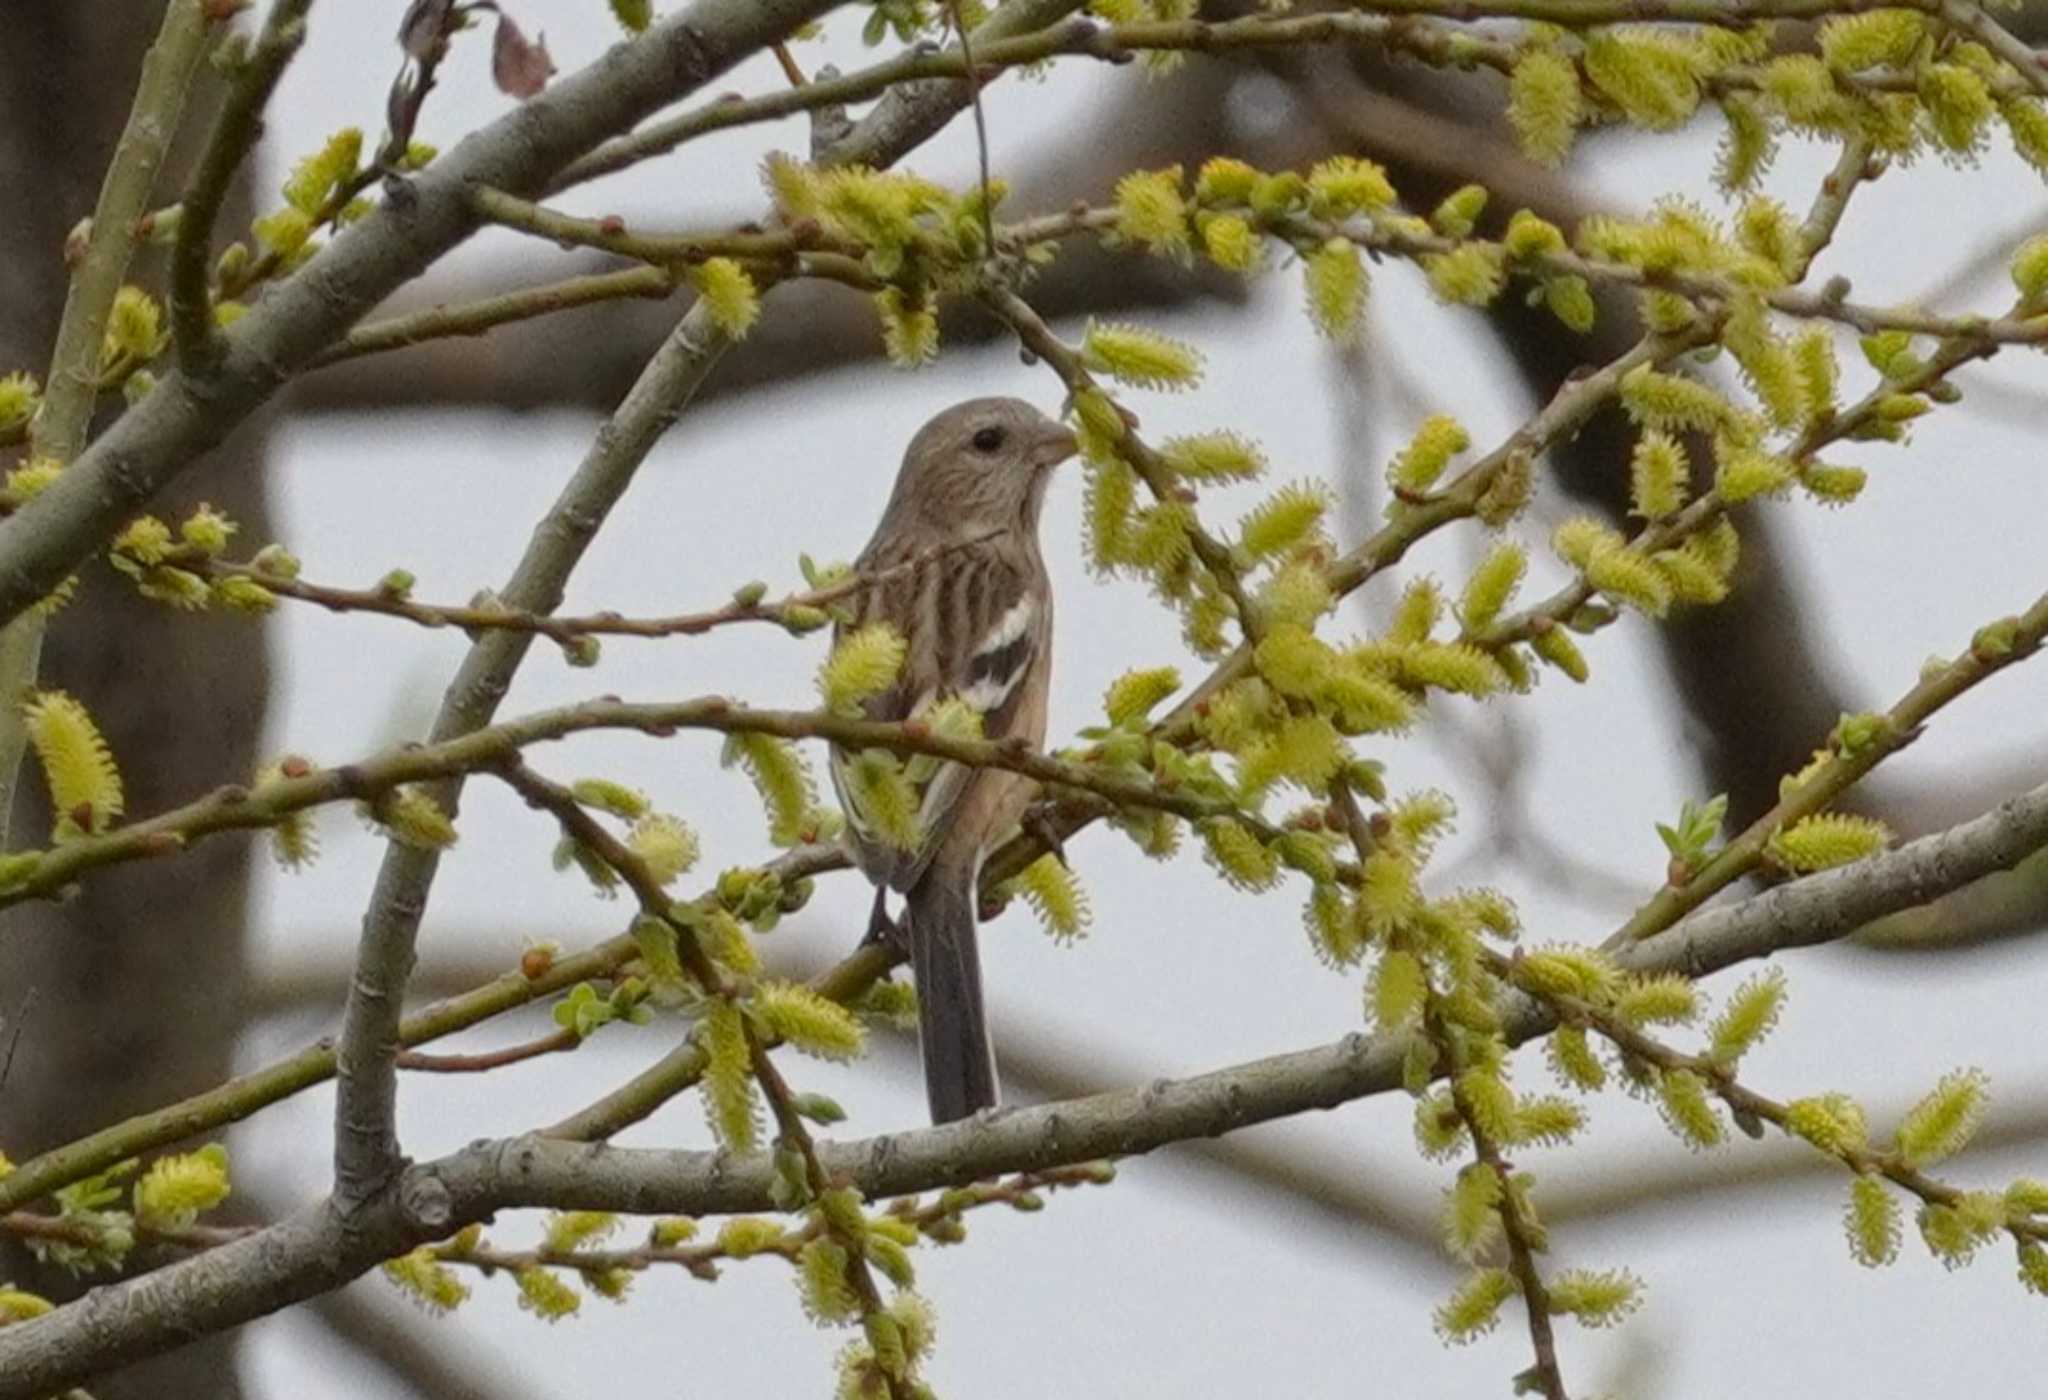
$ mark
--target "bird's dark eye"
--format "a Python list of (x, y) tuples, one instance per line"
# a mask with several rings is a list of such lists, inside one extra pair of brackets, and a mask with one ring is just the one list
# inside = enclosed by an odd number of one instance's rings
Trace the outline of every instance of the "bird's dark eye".
[(973, 435), (972, 444), (976, 450), (985, 453), (992, 453), (1002, 446), (1006, 437), (1005, 430), (998, 426), (989, 426), (979, 430)]

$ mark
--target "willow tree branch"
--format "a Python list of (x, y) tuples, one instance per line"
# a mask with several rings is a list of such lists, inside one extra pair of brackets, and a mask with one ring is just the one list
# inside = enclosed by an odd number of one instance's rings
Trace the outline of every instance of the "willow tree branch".
[[(82, 256), (71, 277), (40, 407), (28, 427), (31, 454), (71, 463), (83, 448), (98, 395), (105, 330), (134, 249), (137, 223), (148, 209), (153, 189), (213, 26), (201, 0), (176, 0), (166, 11), (156, 39), (145, 56), (132, 107), (103, 179)], [(13, 618), (0, 632), (0, 848), (6, 844), (27, 735), (16, 698), (36, 682), (46, 621), (39, 613)]]
[[(1508, 471), (1520, 469), (1578, 429), (1617, 394), (1624, 378), (1638, 366), (1656, 366), (1704, 342), (1707, 332), (1703, 326), (1675, 336), (1648, 336), (1596, 370), (1563, 383), (1543, 408), (1427, 500), (1416, 503), (1329, 566), (1328, 576), (1334, 596), (1345, 597), (1399, 562), (1418, 542), (1445, 526), (1473, 516), (1484, 496)], [(1178, 743), (1194, 733), (1198, 711), (1215, 695), (1247, 673), (1251, 665), (1252, 645), (1242, 642), (1154, 726), (1150, 737)], [(992, 851), (985, 866), (985, 878), (1009, 879), (1049, 850), (1046, 835), (1067, 840), (1096, 819), (1098, 811), (1077, 810), (1056, 813), (1044, 832), (1025, 831)]]
[[(988, 26), (974, 33), (971, 56), (957, 47), (940, 52), (913, 48), (867, 68), (750, 98), (718, 99), (608, 143), (565, 170), (549, 190), (553, 193), (661, 156), (700, 136), (882, 96), (885, 106), (897, 88), (948, 80), (965, 87), (971, 77), (985, 84), (1008, 71), (1058, 57), (1083, 57), (1119, 65), (1147, 52), (1237, 54), (1315, 46), (1369, 48), (1446, 68), (1484, 67), (1506, 77), (1521, 56), (1522, 46), (1508, 38), (1492, 38), (1458, 22), (1492, 17), (1501, 8), (1491, 4), (1369, 5), (1360, 10), (1277, 16), (1256, 14), (1216, 21), (1193, 19), (1103, 24), (1070, 13), (1076, 7), (1059, 0), (1040, 0), (1038, 15), (1018, 15), (1008, 26), (1010, 37), (984, 41)], [(1758, 90), (1768, 79), (1758, 66), (1734, 65), (1707, 78), (1702, 85), (1715, 95)], [(1836, 78), (1848, 90), (1872, 95), (1913, 89), (1907, 75), (1875, 73)], [(2009, 97), (2038, 91), (2034, 75), (2000, 75), (1985, 79), (1994, 96)], [(1611, 23), (1616, 12), (1604, 6), (1585, 6), (1575, 24)]]
[(674, 293), (679, 284), (670, 269), (642, 266), (614, 272), (574, 277), (532, 288), (524, 288), (452, 306), (443, 305), (369, 322), (349, 332), (343, 339), (314, 358), (310, 367), (317, 368), (448, 337), (479, 337), (498, 327), (608, 301), (638, 298), (662, 301)]
[(99, 389), (102, 347), (109, 314), (135, 247), (137, 223), (147, 211), (154, 186), (213, 27), (202, 0), (176, 0), (165, 12), (163, 24), (144, 61), (133, 105), (102, 184), (82, 258), (73, 271), (43, 400), (30, 429), (32, 452), (70, 462), (83, 447)]
[[(1839, 1167), (1804, 1144), (1780, 1139), (1752, 1151), (1734, 1171), (1726, 1159), (1692, 1154), (1669, 1154), (1655, 1162), (1630, 1163), (1621, 1173), (1545, 1183), (1544, 1216), (1554, 1227), (1589, 1220), (1630, 1229), (1650, 1229), (1646, 1216), (1727, 1212), (1732, 1206), (1731, 1196), (1781, 1191), (1788, 1187), (1804, 1187), (1821, 1177), (1833, 1178)], [(2026, 1150), (2038, 1155), (2048, 1141), (2048, 1085), (2037, 1079), (2016, 1086), (2008, 1081), (2000, 1084), (2001, 1111), (1990, 1118), (1971, 1139), (1970, 1151), (1987, 1153)], [(1900, 1122), (1919, 1096), (1914, 1099), (1870, 1106), (1870, 1122)]]
[[(527, 195), (541, 191), (578, 156), (831, 6), (829, 0), (781, 0), (755, 7), (738, 0), (700, 0), (482, 131), (344, 234), (222, 340), (219, 363), (203, 374), (171, 374), (53, 489), (0, 528), (0, 621), (54, 588), (114, 525), (344, 334), (353, 320), (474, 230), (461, 190), (472, 181)], [(1384, 17), (1535, 18), (1575, 26), (1654, 18), (1720, 26), (1765, 18), (1815, 18), (1839, 8), (1834, 0), (1489, 0), (1447, 6), (1440, 0), (1380, 0), (1372, 9)], [(852, 134), (823, 153), (828, 160), (885, 164), (948, 119), (971, 95), (964, 80), (932, 79), (897, 85)], [(1072, 10), (1065, 0), (1005, 6), (982, 29), (991, 41), (1045, 26)], [(1998, 29), (1969, 6), (1954, 5), (1956, 23)], [(2048, 86), (2048, 76), (2033, 63), (2022, 69), (2030, 82)]]
[[(434, 854), (391, 845), (364, 921), (337, 1070), (336, 1149), (337, 1195), (352, 1211), (390, 1182), (400, 1158), (395, 1124), (397, 1004), (413, 962), (418, 929), (438, 862)], [(568, 575), (653, 444), (672, 422), (730, 344), (700, 302), (685, 315), (598, 437), (574, 479), (540, 527), (500, 598), (515, 610), (551, 611), (559, 604)], [(529, 634), (498, 633), (478, 639), (446, 694), (432, 734), (438, 740), (487, 725), (532, 641)], [(963, 105), (950, 84), (915, 103), (920, 119), (881, 127), (876, 112), (857, 124), (841, 151), (818, 156), (819, 165), (859, 160), (879, 168), (888, 166), (944, 125)], [(751, 0), (698, 0), (690, 9), (649, 32), (704, 45), (697, 25)], [(517, 195), (532, 192), (561, 163), (517, 182), (494, 178), (487, 169), (469, 169), (465, 186), (450, 192), (461, 207), (449, 217), (474, 221), (468, 188), (482, 184)], [(831, 5), (829, 0), (774, 0), (761, 9), (780, 12), (778, 38)], [(1015, 0), (984, 25), (1000, 34), (1051, 0)], [(6, 540), (0, 527), (0, 581), (5, 579)], [(744, 14), (729, 21), (749, 35)], [(612, 52), (632, 52), (644, 40)], [(451, 810), (457, 788), (447, 786)]]
[[(585, 1145), (528, 1137), (484, 1144), (406, 1171), (345, 1220), (330, 1203), (317, 1206), (259, 1233), (141, 1278), (103, 1288), (40, 1318), (0, 1330), (0, 1400), (29, 1400), (93, 1373), (290, 1305), (344, 1283), (380, 1262), (500, 1209), (527, 1206), (699, 1215), (772, 1209), (773, 1165), (768, 1158)], [(1138, 1153), (1399, 1089), (1407, 1038), (1357, 1035), (1326, 1045), (1205, 1074), (1035, 1108), (996, 1112), (942, 1127), (819, 1147), (824, 1170), (872, 1197), (904, 1195), (980, 1178)], [(1625, 946), (1615, 959), (1631, 971), (1703, 976), (1748, 959), (1844, 936), (1872, 918), (1919, 904), (2001, 869), (2048, 845), (2048, 784), (1970, 822), (1853, 866), (1815, 876), (1722, 909), (1699, 913), (1668, 932)], [(1517, 997), (1508, 1008), (1503, 1031), (1514, 1044), (1544, 1034), (1554, 1020), (1534, 1001)]]
[[(1407, 1035), (1372, 1038), (1359, 1033), (1314, 1049), (1276, 1056), (1178, 1082), (1166, 1081), (1053, 1105), (988, 1114), (956, 1124), (819, 1148), (826, 1167), (872, 1195), (897, 1195), (1011, 1171), (1036, 1170), (1097, 1158), (1130, 1155), (1400, 1088)], [(1843, 937), (1873, 917), (1927, 901), (2048, 846), (2048, 786), (2043, 786), (1969, 823), (1856, 865), (1817, 875), (1723, 909), (1702, 913), (1665, 934), (1631, 945), (1616, 956), (1624, 969), (1647, 974), (1679, 971), (1698, 978), (1760, 956)], [(764, 1158), (719, 1161), (713, 1154), (558, 1146), (526, 1138), (501, 1147), (499, 1163), (513, 1174), (500, 1184), (523, 1204), (702, 1214), (767, 1209), (771, 1167)], [(1510, 1005), (1504, 1029), (1515, 1044), (1548, 1032), (1555, 1020), (1533, 1000), (1517, 997)]]
[(128, 411), (28, 507), (0, 523), (0, 620), (8, 620), (55, 587), (150, 496), (185, 471), (377, 304), (475, 231), (465, 192), (475, 182), (531, 195), (574, 159), (670, 103), (689, 95), (748, 55), (833, 8), (834, 0), (695, 0), (474, 134), (413, 179), (391, 183), (380, 206), (336, 236), (308, 265), (279, 285), (221, 337), (219, 362), (206, 374), (171, 371), (144, 401)]
[[(809, 221), (769, 232), (751, 228), (717, 232), (665, 233), (629, 229), (621, 218), (581, 218), (486, 187), (472, 193), (478, 214), (492, 223), (557, 244), (590, 247), (650, 264), (639, 274), (718, 256), (790, 267), (806, 251), (862, 258), (869, 250), (858, 241)], [(1298, 246), (1340, 238), (1372, 254), (1391, 254), (1416, 262), (1465, 249), (1486, 249), (1514, 276), (1576, 276), (1602, 285), (1673, 292), (1691, 299), (1724, 304), (1759, 293), (1728, 274), (1645, 267), (1565, 250), (1518, 256), (1497, 240), (1453, 236), (1364, 216), (1338, 221), (1285, 213), (1259, 229), (1286, 237)], [(2035, 345), (2048, 341), (2048, 317), (2021, 307), (2001, 316), (1936, 314), (1914, 304), (1887, 306), (1850, 302), (1842, 289), (1809, 290), (1790, 284), (1760, 293), (1768, 306), (1790, 317), (1834, 322), (1867, 334), (1890, 330), (1934, 336), (1978, 346)], [(1112, 231), (1121, 217), (1116, 207), (1078, 203), (1059, 213), (990, 226), (990, 247), (1020, 253), (1041, 244)], [(1801, 234), (1807, 261), (1826, 244), (1868, 157), (1868, 142), (1850, 140)], [(1070, 351), (1053, 358), (1057, 343), (1042, 324), (1019, 331), (1071, 381), (1087, 377)], [(1004, 320), (1023, 317), (1030, 307), (1013, 293), (997, 289), (984, 297)], [(584, 304), (577, 300), (536, 302), (533, 315)], [(923, 236), (919, 243), (940, 258), (948, 255), (936, 238)], [(465, 333), (460, 327), (436, 333)]]
[[(963, 77), (935, 77), (891, 84), (871, 110), (842, 135), (813, 151), (814, 162), (823, 165), (868, 165), (883, 169), (934, 135), (974, 101), (974, 87)], [(1008, 0), (971, 32), (977, 56), (995, 43), (1035, 33), (1083, 9), (1083, 0)]]
[[(429, 743), (393, 749), (360, 762), (273, 779), (256, 788), (227, 787), (153, 818), (16, 857), (11, 881), (0, 893), (0, 909), (32, 898), (56, 896), (90, 869), (176, 854), (209, 834), (269, 828), (294, 813), (341, 801), (374, 799), (406, 784), (434, 784), (437, 797), (447, 802), (451, 785), (472, 774), (493, 770), (535, 744), (600, 730), (631, 731), (665, 738), (681, 730), (763, 734), (785, 739), (822, 739), (850, 748), (883, 750), (903, 756), (924, 754), (982, 768), (1005, 770), (1101, 799), (1103, 803), (1169, 812), (1192, 821), (1228, 815), (1267, 841), (1280, 838), (1281, 830), (1246, 813), (1234, 801), (1175, 786), (1123, 777), (1088, 762), (1063, 760), (1014, 739), (992, 740), (943, 734), (917, 721), (880, 722), (823, 711), (755, 709), (718, 695), (677, 702), (638, 704), (602, 699), (530, 714), (494, 725), (466, 727)], [(532, 633), (492, 633), (490, 638), (528, 646)], [(419, 858), (433, 854), (410, 846), (394, 846)]]
[(213, 230), (234, 179), (259, 139), (267, 106), (287, 67), (303, 44), (312, 0), (275, 0), (255, 45), (232, 81), (182, 203), (182, 212), (170, 261), (169, 312), (179, 367), (187, 374), (209, 375), (219, 362), (219, 346), (213, 322), (210, 282)]
[(1835, 751), (1688, 879), (1659, 890), (1608, 940), (1609, 949), (1667, 928), (1728, 885), (1764, 863), (1772, 837), (1797, 820), (1823, 810), (1885, 758), (1917, 739), (1925, 723), (1940, 709), (1995, 674), (2035, 654), (2048, 639), (2048, 594), (2044, 594), (2026, 612), (1978, 631), (1969, 648), (1953, 661), (1925, 670), (1918, 683), (1885, 712), (1869, 741), (1847, 750), (1831, 738)]
[[(1910, 375), (1878, 383), (1859, 400), (1841, 411), (1815, 419), (1780, 454), (1795, 465), (1804, 466), (1824, 447), (1853, 438), (1859, 430), (1880, 421), (1883, 408), (1898, 395), (1910, 395), (1929, 389), (1962, 365), (1994, 355), (2002, 342), (1981, 332), (1985, 325), (2020, 326), (2020, 318), (2007, 316), (1994, 323), (1978, 318), (1959, 318), (1953, 323), (1958, 329)], [(1541, 602), (1501, 618), (1473, 640), (1485, 646), (1523, 639), (1567, 616), (1594, 597), (1597, 590), (1582, 576)], [(1717, 486), (1700, 494), (1675, 514), (1648, 524), (1628, 542), (1632, 549), (1649, 553), (1668, 547), (1713, 524), (1728, 508)], [(2043, 319), (2041, 329), (2048, 330), (2048, 319)]]
[[(332, 1079), (337, 1065), (333, 1042), (322, 1040), (291, 1055), (195, 1095), (116, 1124), (23, 1161), (0, 1181), (0, 1211), (12, 1210), (121, 1161), (242, 1120), (271, 1105)], [(430, 1043), (565, 990), (580, 982), (613, 975), (640, 954), (633, 938), (620, 935), (577, 954), (557, 958), (535, 977), (512, 971), (409, 1014), (400, 1024), (400, 1040), (406, 1048)], [(848, 1001), (888, 969), (889, 961), (876, 962), (864, 949), (813, 982), (814, 988), (836, 1000)], [(787, 880), (847, 868), (850, 860), (840, 848), (813, 845), (792, 850), (766, 868)], [(577, 1125), (569, 1122), (549, 1131), (554, 1136), (579, 1137)]]
[(443, 1054), (408, 1050), (398, 1053), (396, 1064), (399, 1069), (425, 1073), (456, 1074), (482, 1073), (552, 1054), (570, 1052), (580, 1047), (584, 1038), (574, 1030), (564, 1029), (493, 1051)]
[(1452, 1100), (1472, 1142), (1475, 1162), (1492, 1173), (1501, 1184), (1501, 1195), (1495, 1209), (1505, 1239), (1509, 1270), (1517, 1285), (1533, 1354), (1533, 1364), (1517, 1378), (1517, 1393), (1534, 1393), (1548, 1400), (1570, 1400), (1557, 1352), (1550, 1291), (1535, 1256), (1543, 1246), (1541, 1228), (1530, 1215), (1528, 1205), (1510, 1188), (1515, 1173), (1497, 1143), (1489, 1136), (1466, 1091), (1453, 1082)]
[[(367, 1199), (387, 1183), (399, 1160), (395, 1115), (400, 1003), (439, 856), (394, 842), (388, 847), (364, 921), (339, 1050), (335, 1151), (337, 1195), (349, 1203)], [(535, 534), (499, 597), (514, 611), (546, 613), (559, 605), (570, 573), (656, 443), (709, 372), (725, 342), (699, 307), (683, 317), (599, 434)], [(489, 724), (535, 638), (533, 633), (497, 631), (478, 637), (448, 688), (430, 732), (435, 743), (458, 741)], [(435, 796), (452, 812), (459, 801), (460, 781), (443, 781)]]
[(2038, 95), (2048, 96), (2048, 69), (2043, 68), (2042, 53), (2020, 39), (1988, 13), (1985, 6), (1972, 0), (1921, 0), (1921, 7), (1957, 29), (1974, 37), (1999, 58), (2012, 65)]
[(1639, 967), (1638, 957), (1648, 957), (1657, 971), (1677, 971), (1698, 978), (1736, 963), (1843, 938), (1875, 919), (1921, 905), (2014, 866), (2048, 845), (2048, 784), (2005, 801), (1985, 815), (1855, 864), (1796, 880), (1735, 903), (1696, 912), (1673, 927), (1620, 950), (1617, 955), (1625, 967)]
[[(707, 1063), (707, 1054), (695, 1040), (685, 1040), (644, 1071), (573, 1114), (540, 1131), (542, 1136), (573, 1141), (603, 1141), (652, 1115), (659, 1108), (698, 1083)], [(857, 950), (808, 984), (823, 997), (842, 1004), (851, 1002), (900, 963), (905, 956), (882, 942), (861, 945)]]
[(368, 613), (400, 619), (429, 629), (498, 630), (536, 634), (566, 646), (586, 637), (622, 636), (650, 639), (701, 635), (721, 627), (747, 623), (771, 624), (799, 634), (825, 626), (824, 608), (858, 595), (887, 580), (911, 574), (989, 537), (986, 532), (941, 544), (889, 568), (847, 576), (826, 585), (771, 600), (763, 596), (764, 584), (744, 585), (726, 605), (693, 612), (634, 618), (612, 611), (567, 616), (513, 609), (493, 600), (461, 606), (423, 602), (386, 589), (346, 589), (282, 577), (255, 564), (170, 555), (166, 561), (212, 578), (235, 577), (249, 579), (276, 596), (314, 604), (339, 613)]
[[(983, 301), (990, 311), (1008, 326), (1024, 350), (1043, 361), (1059, 377), (1072, 399), (1090, 392), (1102, 392), (1079, 351), (1061, 341), (1031, 305), (1009, 287), (997, 285), (984, 290)], [(1211, 534), (1191, 509), (1185, 527), (1189, 548), (1229, 602), (1248, 643), (1256, 644), (1257, 619), (1228, 546)], [(1116, 449), (1158, 501), (1176, 500), (1177, 479), (1162, 457), (1128, 423)]]
[[(701, 992), (727, 1005), (737, 1005), (742, 992), (730, 974), (709, 956), (697, 931), (677, 915), (662, 881), (644, 858), (607, 828), (579, 802), (573, 791), (538, 774), (515, 756), (497, 766), (494, 773), (536, 809), (553, 814), (569, 837), (609, 866), (634, 894), (644, 918), (666, 924), (673, 934), (680, 969)], [(769, 1053), (770, 1039), (761, 1028), (743, 1021), (741, 1031), (756, 1084), (776, 1125), (776, 1149), (796, 1152), (803, 1160), (805, 1181), (811, 1199), (820, 1198), (834, 1186), (817, 1157), (815, 1140), (798, 1109), (796, 1096)], [(884, 1312), (881, 1295), (863, 1251), (862, 1238), (825, 1215), (817, 1222), (847, 1253), (839, 1275), (853, 1291), (863, 1322)], [(880, 1377), (888, 1400), (910, 1400), (910, 1374), (883, 1366)]]
[[(1897, 1147), (1885, 1151), (1861, 1142), (1828, 1143), (1806, 1137), (1795, 1129), (1793, 1105), (1768, 1097), (1740, 1081), (1736, 1067), (1720, 1057), (1682, 1052), (1610, 1011), (1569, 995), (1546, 994), (1561, 1016), (1591, 1029), (1633, 1059), (1666, 1071), (1684, 1071), (1697, 1076), (1708, 1092), (1722, 1100), (1740, 1122), (1773, 1124), (1786, 1136), (1801, 1140), (1854, 1175), (1880, 1175), (1928, 1205), (1953, 1207), (1963, 1202), (1965, 1191), (1922, 1170)], [(2048, 1241), (2048, 1219), (2028, 1219), (2014, 1214), (2000, 1226), (2017, 1241)], [(1512, 967), (1503, 959), (1498, 961), (1502, 975), (1511, 975)]]

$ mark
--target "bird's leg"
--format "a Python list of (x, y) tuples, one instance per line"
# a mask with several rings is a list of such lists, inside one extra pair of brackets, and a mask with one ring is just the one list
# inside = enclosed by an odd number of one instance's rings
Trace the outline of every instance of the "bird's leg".
[(879, 943), (887, 945), (900, 954), (908, 956), (908, 937), (902, 923), (889, 917), (886, 905), (887, 887), (878, 885), (867, 931), (862, 941), (863, 946)]
[(1037, 839), (1046, 850), (1054, 855), (1063, 865), (1067, 863), (1062, 839), (1054, 824), (1050, 811), (1043, 807), (1034, 806), (1026, 815), (1021, 825), (1023, 832)]

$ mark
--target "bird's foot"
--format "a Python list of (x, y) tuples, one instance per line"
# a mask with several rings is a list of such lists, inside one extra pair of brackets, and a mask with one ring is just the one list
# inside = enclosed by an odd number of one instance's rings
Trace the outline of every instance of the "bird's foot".
[(881, 944), (906, 957), (909, 953), (908, 935), (903, 923), (889, 916), (886, 905), (886, 887), (877, 888), (876, 896), (867, 930), (861, 945)]
[(1033, 808), (1021, 824), (1022, 831), (1036, 839), (1063, 864), (1067, 864), (1062, 837), (1049, 812), (1042, 808)]

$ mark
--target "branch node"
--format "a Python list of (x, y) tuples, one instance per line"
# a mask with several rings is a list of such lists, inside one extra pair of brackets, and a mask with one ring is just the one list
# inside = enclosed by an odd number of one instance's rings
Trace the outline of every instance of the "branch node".
[(444, 1231), (454, 1220), (453, 1197), (439, 1173), (428, 1170), (413, 1170), (405, 1173), (398, 1185), (398, 1205), (408, 1221), (424, 1232)]
[[(813, 163), (824, 163), (830, 150), (848, 138), (856, 127), (843, 102), (813, 108), (809, 115), (810, 127), (809, 152)], [(827, 64), (816, 70), (813, 76), (813, 83), (828, 83), (843, 76), (835, 66)]]

